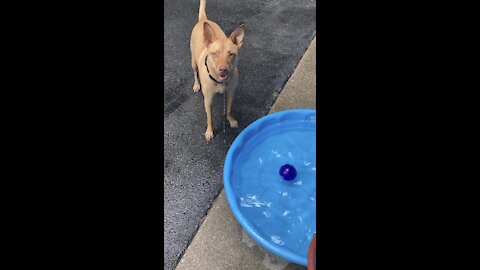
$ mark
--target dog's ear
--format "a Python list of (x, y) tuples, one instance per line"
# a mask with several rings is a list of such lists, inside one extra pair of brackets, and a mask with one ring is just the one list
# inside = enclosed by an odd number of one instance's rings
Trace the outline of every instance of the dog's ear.
[(241, 47), (243, 42), (244, 36), (244, 24), (241, 24), (238, 28), (234, 30), (230, 36), (231, 41), (239, 48)]
[(206, 46), (207, 46), (213, 42), (216, 38), (213, 28), (206, 22), (204, 22), (204, 41)]

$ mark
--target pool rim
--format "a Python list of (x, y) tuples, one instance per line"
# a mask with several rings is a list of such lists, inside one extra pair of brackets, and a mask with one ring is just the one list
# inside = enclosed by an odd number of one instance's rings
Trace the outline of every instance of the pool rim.
[(255, 228), (246, 218), (241, 212), (239, 207), (235, 199), (235, 195), (231, 182), (231, 170), (234, 159), (233, 154), (235, 150), (248, 142), (243, 142), (245, 135), (260, 127), (264, 123), (268, 121), (276, 123), (280, 122), (282, 118), (288, 115), (298, 116), (298, 120), (302, 119), (305, 120), (307, 116), (311, 116), (314, 115), (316, 122), (316, 110), (312, 109), (289, 109), (267, 115), (258, 119), (245, 128), (234, 141), (228, 150), (224, 164), (224, 188), (230, 209), (237, 221), (248, 234), (251, 237), (264, 248), (276, 255), (281, 257), (291, 262), (305, 266), (307, 266), (307, 256), (303, 257), (277, 245), (272, 243), (259, 235)]

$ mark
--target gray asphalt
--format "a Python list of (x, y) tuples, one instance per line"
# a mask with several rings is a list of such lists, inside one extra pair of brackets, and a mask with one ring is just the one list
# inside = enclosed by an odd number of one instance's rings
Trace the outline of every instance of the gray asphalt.
[(213, 109), (213, 117), (215, 138), (208, 143), (205, 139), (206, 120), (202, 93), (193, 93), (193, 73), (191, 67), (189, 44), (191, 30), (198, 19), (198, 0), (187, 0), (183, 1), (167, 0), (164, 4), (164, 96), (165, 100), (164, 119), (164, 269), (174, 269), (185, 250), (191, 241), (213, 201), (223, 186), (223, 164), (228, 148), (240, 131), (257, 119), (267, 114), (275, 99), (276, 95), (283, 88), (315, 34), (316, 1), (306, 0), (243, 0), (207, 0), (206, 12), (208, 17), (219, 24), (228, 36), (239, 24), (244, 23), (246, 31), (244, 42), (239, 54), (239, 71), (240, 79), (236, 94), (233, 112), (239, 122), (239, 129), (232, 130), (225, 121), (224, 112), (224, 95), (217, 95), (214, 100)]

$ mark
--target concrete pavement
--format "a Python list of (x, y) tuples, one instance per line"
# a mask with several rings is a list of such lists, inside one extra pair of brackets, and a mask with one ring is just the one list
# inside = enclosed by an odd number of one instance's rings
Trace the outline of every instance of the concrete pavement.
[[(225, 269), (292, 270), (307, 269), (305, 267), (288, 262), (268, 252), (255, 243), (242, 228), (231, 213), (225, 194), (223, 188), (187, 250), (175, 270), (220, 270)], [(314, 39), (269, 112), (270, 113), (282, 110), (298, 108), (316, 108), (316, 98), (315, 94), (316, 84), (316, 39)]]

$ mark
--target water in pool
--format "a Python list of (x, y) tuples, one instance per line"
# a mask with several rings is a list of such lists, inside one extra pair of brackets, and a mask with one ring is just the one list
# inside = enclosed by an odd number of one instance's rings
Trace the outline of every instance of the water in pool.
[[(308, 124), (296, 125), (277, 128), (262, 131), (255, 140), (251, 140), (234, 162), (233, 187), (238, 195), (237, 199), (241, 211), (253, 225), (259, 234), (273, 243), (289, 249), (293, 252), (302, 256), (307, 256), (309, 245), (315, 231), (316, 191), (316, 151), (315, 128)], [(293, 181), (285, 181), (279, 173), (280, 168), (286, 164), (292, 164), (298, 173)]]

